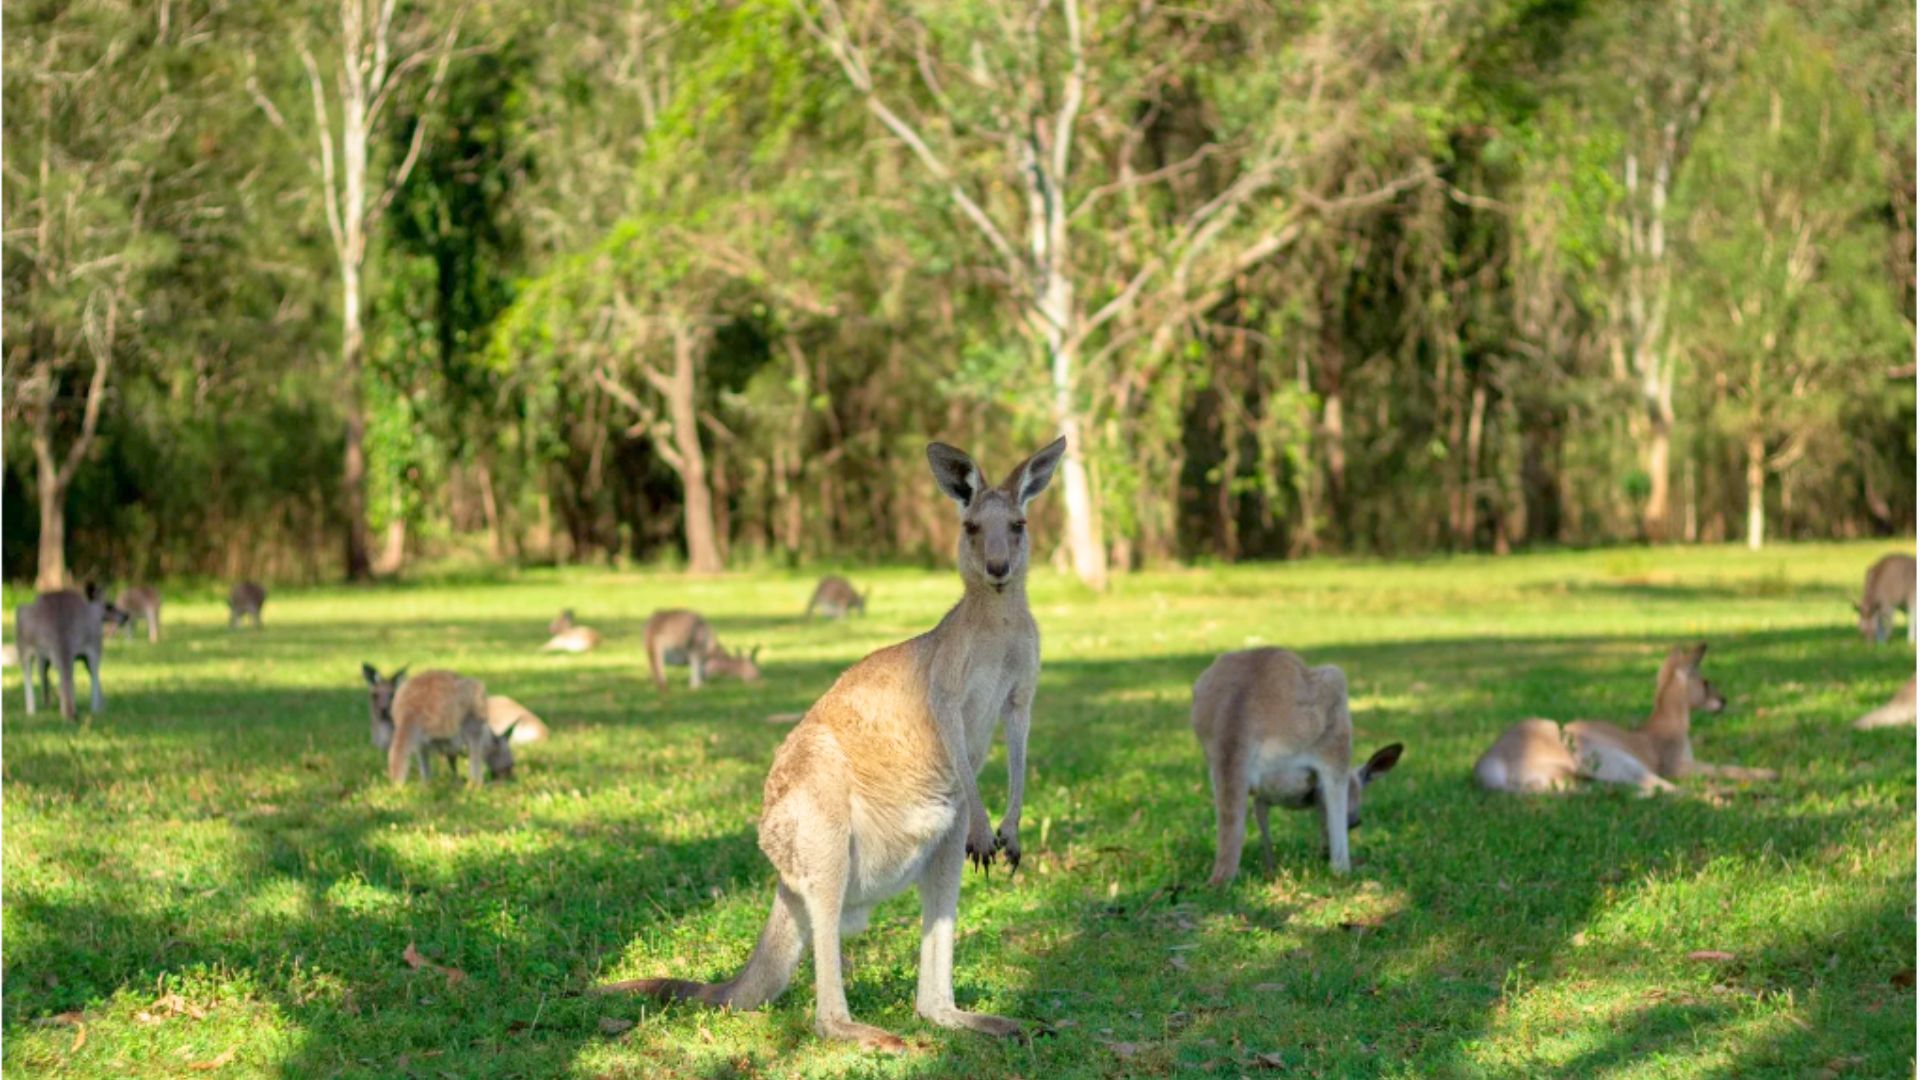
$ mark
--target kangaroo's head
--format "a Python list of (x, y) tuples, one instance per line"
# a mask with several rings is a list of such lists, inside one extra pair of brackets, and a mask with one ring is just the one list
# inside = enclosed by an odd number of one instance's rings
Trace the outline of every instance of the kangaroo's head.
[(1869, 641), (1878, 641), (1881, 636), (1881, 621), (1879, 608), (1866, 603), (1849, 601), (1857, 616), (1857, 626), (1862, 637)]
[[(1349, 786), (1347, 806), (1347, 828), (1350, 833), (1361, 825), (1360, 809), (1365, 788), (1375, 779), (1394, 768), (1403, 753), (1404, 745), (1396, 742), (1376, 751), (1367, 761), (1351, 770), (1348, 780)], [(1302, 809), (1317, 805), (1319, 801), (1317, 788), (1310, 786), (1295, 808)]]
[(1045, 490), (1067, 446), (1064, 437), (1054, 441), (1015, 467), (998, 487), (989, 487), (981, 469), (965, 452), (942, 443), (930, 443), (927, 453), (937, 485), (960, 507), (962, 526), (958, 554), (958, 567), (964, 582), (1000, 591), (1025, 579), (1030, 549), (1025, 529), (1027, 504)]
[(369, 688), (370, 735), (373, 746), (385, 751), (391, 743), (394, 735), (394, 723), (391, 712), (394, 699), (406, 674), (407, 666), (400, 667), (389, 676), (382, 677), (372, 664), (363, 663), (362, 671)]
[(574, 625), (574, 612), (571, 608), (562, 610), (550, 623), (548, 630), (549, 634), (556, 635), (571, 629)]
[(516, 720), (500, 732), (488, 732), (484, 756), (490, 778), (500, 780), (512, 780), (515, 763), (511, 743), (512, 732), (520, 721)]
[(762, 674), (756, 662), (760, 647), (756, 645), (752, 650), (738, 655), (717, 647), (705, 662), (704, 672), (710, 677), (732, 677), (748, 683), (761, 682)]
[(83, 587), (83, 596), (90, 608), (100, 616), (102, 628), (109, 629), (121, 627), (131, 620), (129, 613), (107, 599), (107, 592), (94, 581), (87, 581)]
[(1727, 700), (1703, 673), (1701, 665), (1708, 647), (1704, 642), (1690, 647), (1676, 647), (1671, 650), (1659, 673), (1656, 691), (1656, 704), (1670, 695), (1684, 693), (1688, 710), (1716, 714), (1724, 710)]

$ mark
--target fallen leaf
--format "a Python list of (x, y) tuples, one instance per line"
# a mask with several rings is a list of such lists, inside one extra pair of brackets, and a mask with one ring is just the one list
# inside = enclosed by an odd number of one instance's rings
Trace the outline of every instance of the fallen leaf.
[(1272, 982), (1264, 982), (1253, 986), (1252, 989), (1258, 992), (1280, 992), (1286, 989), (1284, 984)]
[(85, 1044), (87, 1036), (87, 1027), (83, 1024), (76, 1024), (76, 1032), (73, 1040), (69, 1048), (69, 1054), (76, 1052)]
[(1707, 949), (1708, 950), (1696, 950), (1689, 953), (1686, 959), (1699, 962), (1730, 962), (1736, 959), (1735, 955), (1727, 951)]
[(444, 975), (450, 988), (465, 981), (468, 976), (465, 972), (457, 968), (437, 964), (430, 961), (418, 952), (414, 944), (410, 942), (404, 951), (402, 958), (412, 969), (418, 971), (424, 967)]
[(598, 1026), (601, 1033), (611, 1036), (620, 1034), (636, 1026), (634, 1020), (616, 1017), (601, 1017), (598, 1022)]
[(1902, 988), (1913, 988), (1915, 984), (1916, 973), (1914, 968), (1910, 967), (1896, 972), (1890, 979), (1892, 985)]
[(1279, 1052), (1270, 1053), (1255, 1053), (1252, 1064), (1258, 1068), (1279, 1070), (1286, 1068), (1285, 1060)]
[(198, 1071), (211, 1071), (216, 1070), (230, 1063), (236, 1058), (238, 1047), (235, 1045), (213, 1058), (206, 1061), (190, 1063), (187, 1068)]
[(1140, 1044), (1129, 1042), (1111, 1042), (1106, 1046), (1122, 1059), (1135, 1057), (1143, 1048)]
[(1379, 916), (1359, 916), (1351, 920), (1343, 921), (1339, 924), (1341, 928), (1356, 933), (1363, 934), (1377, 931), (1384, 926), (1385, 920)]

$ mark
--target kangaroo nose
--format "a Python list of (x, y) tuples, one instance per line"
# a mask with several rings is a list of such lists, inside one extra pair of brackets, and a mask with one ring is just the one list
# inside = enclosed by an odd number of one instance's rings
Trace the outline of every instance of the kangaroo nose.
[(1003, 578), (1008, 574), (1009, 564), (1007, 561), (989, 561), (987, 564), (987, 569), (989, 576), (996, 578)]

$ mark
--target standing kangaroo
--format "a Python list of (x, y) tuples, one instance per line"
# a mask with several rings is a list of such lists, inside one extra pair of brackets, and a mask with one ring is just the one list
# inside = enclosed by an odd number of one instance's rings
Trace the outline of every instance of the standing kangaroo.
[(1867, 571), (1861, 601), (1854, 605), (1859, 619), (1859, 628), (1863, 638), (1882, 644), (1889, 638), (1895, 608), (1905, 608), (1907, 612), (1907, 629), (1910, 643), (1916, 640), (1915, 614), (1916, 610), (1916, 560), (1912, 555), (1890, 554), (1876, 561)]
[(267, 597), (266, 590), (255, 581), (242, 581), (234, 585), (230, 591), (228, 602), (230, 610), (229, 629), (239, 626), (243, 617), (251, 616), (255, 629), (262, 628), (262, 610)]
[(1692, 774), (1739, 780), (1777, 780), (1774, 770), (1699, 762), (1693, 759), (1690, 737), (1690, 719), (1693, 708), (1719, 713), (1726, 701), (1699, 669), (1708, 646), (1701, 644), (1690, 649), (1672, 648), (1659, 671), (1653, 712), (1639, 729), (1627, 730), (1605, 722), (1577, 721), (1561, 726), (1544, 719), (1526, 719), (1508, 729), (1474, 765), (1475, 778), (1487, 789), (1516, 793), (1532, 793), (1562, 790), (1578, 778), (1635, 786), (1644, 794), (1674, 790), (1673, 781)]
[(362, 674), (369, 687), (370, 735), (372, 744), (379, 750), (386, 751), (393, 741), (395, 726), (392, 712), (394, 700), (401, 685), (405, 681), (408, 664), (383, 677), (373, 665), (363, 662)]
[[(756, 1007), (782, 994), (808, 945), (814, 950), (815, 1030), (821, 1036), (899, 1052), (906, 1044), (885, 1030), (852, 1020), (842, 981), (841, 936), (864, 929), (873, 906), (917, 883), (923, 906), (916, 1012), (937, 1025), (1012, 1037), (1022, 1033), (1017, 1021), (958, 1009), (952, 988), (955, 915), (965, 861), (986, 869), (1000, 850), (1017, 867), (1027, 738), (1039, 660), (1039, 638), (1027, 601), (1026, 507), (1046, 488), (1066, 445), (1058, 439), (1018, 466), (995, 488), (966, 453), (941, 443), (928, 446), (929, 462), (940, 489), (962, 508), (957, 564), (965, 589), (961, 600), (931, 632), (871, 654), (845, 672), (784, 739), (766, 781), (758, 842), (780, 875), (772, 912), (744, 969), (725, 983), (707, 984), (674, 979), (644, 979), (603, 988), (740, 1008)], [(1005, 720), (1010, 800), (997, 832), (990, 825), (976, 783), (1000, 721)]]
[(1381, 749), (1358, 768), (1351, 768), (1352, 729), (1346, 678), (1337, 666), (1308, 667), (1296, 654), (1280, 648), (1262, 648), (1221, 655), (1195, 682), (1191, 722), (1208, 762), (1216, 808), (1217, 848), (1209, 885), (1227, 885), (1237, 874), (1245, 837), (1247, 805), (1251, 794), (1266, 867), (1271, 874), (1274, 862), (1269, 829), (1269, 808), (1309, 809), (1318, 804), (1324, 808), (1324, 832), (1333, 871), (1343, 874), (1350, 871), (1348, 832), (1358, 826), (1362, 789), (1395, 766), (1404, 748), (1399, 742)]
[(865, 614), (866, 595), (858, 592), (846, 578), (836, 575), (830, 575), (821, 579), (807, 605), (805, 616), (810, 619), (817, 611), (828, 618), (842, 618), (854, 613)]
[(127, 614), (128, 618), (122, 622), (116, 633), (130, 634), (132, 620), (137, 617), (145, 621), (149, 642), (157, 643), (160, 636), (160, 614), (162, 598), (158, 591), (150, 587), (132, 587), (122, 591), (116, 601), (116, 606)]
[(57, 668), (59, 680), (59, 706), (63, 719), (75, 719), (74, 662), (85, 663), (90, 679), (90, 713), (97, 715), (105, 712), (100, 677), (105, 623), (125, 624), (126, 614), (104, 599), (99, 588), (89, 581), (83, 594), (69, 589), (46, 593), (16, 609), (16, 638), (21, 662), (27, 715), (36, 712), (35, 679), (41, 680), (41, 696), (51, 696), (50, 672)]
[(392, 736), (387, 749), (389, 780), (404, 785), (410, 761), (416, 768), (423, 783), (429, 778), (428, 754), (441, 753), (453, 761), (463, 752), (468, 759), (468, 784), (479, 785), (488, 777), (511, 778), (514, 762), (510, 745), (513, 733), (511, 725), (504, 732), (493, 732), (488, 723), (488, 699), (482, 682), (445, 671), (427, 671), (400, 684), (391, 701)]
[(659, 691), (667, 690), (664, 666), (687, 666), (690, 670), (690, 689), (700, 689), (709, 677), (732, 677), (749, 683), (759, 681), (761, 673), (757, 665), (758, 647), (746, 654), (734, 654), (722, 648), (709, 624), (695, 612), (683, 609), (655, 611), (645, 626), (644, 637), (652, 678)]

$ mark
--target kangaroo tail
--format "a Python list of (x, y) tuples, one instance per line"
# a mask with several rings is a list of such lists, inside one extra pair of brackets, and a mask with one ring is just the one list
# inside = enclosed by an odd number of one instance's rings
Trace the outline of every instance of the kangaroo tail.
[(665, 1001), (696, 1001), (710, 1006), (753, 1009), (778, 997), (787, 987), (805, 950), (800, 898), (783, 885), (778, 889), (772, 912), (745, 967), (731, 979), (720, 983), (708, 983), (672, 978), (641, 979), (605, 984), (594, 988), (594, 993), (639, 993)]

